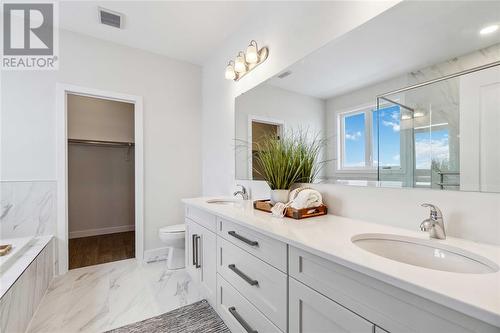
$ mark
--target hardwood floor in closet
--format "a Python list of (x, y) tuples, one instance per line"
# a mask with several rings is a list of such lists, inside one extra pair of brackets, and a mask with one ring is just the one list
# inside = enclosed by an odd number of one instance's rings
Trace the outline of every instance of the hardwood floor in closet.
[(79, 238), (69, 239), (69, 269), (73, 269), (88, 266), (100, 264), (115, 261), (127, 259), (135, 257), (135, 231), (126, 232)]

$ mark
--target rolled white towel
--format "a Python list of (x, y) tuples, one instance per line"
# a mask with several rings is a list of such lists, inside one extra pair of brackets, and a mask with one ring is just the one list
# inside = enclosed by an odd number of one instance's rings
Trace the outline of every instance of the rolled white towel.
[(288, 207), (288, 202), (287, 204), (279, 202), (277, 202), (271, 209), (271, 213), (275, 216), (281, 218), (283, 218), (286, 212), (286, 208)]
[(306, 188), (299, 188), (294, 190), (290, 194), (290, 201), (288, 205), (293, 208), (298, 209), (317, 207), (323, 205), (322, 199), (322, 195), (317, 191), (312, 189)]

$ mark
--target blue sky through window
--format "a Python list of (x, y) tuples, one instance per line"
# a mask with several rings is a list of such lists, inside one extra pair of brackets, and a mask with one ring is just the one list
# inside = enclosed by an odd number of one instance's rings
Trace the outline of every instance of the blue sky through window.
[(344, 143), (345, 147), (344, 162), (344, 166), (351, 167), (365, 167), (365, 114), (363, 113), (353, 115), (344, 117)]
[[(401, 167), (401, 111), (399, 106), (395, 105), (372, 111), (372, 132), (373, 166), (376, 167), (378, 162), (380, 167)], [(425, 130), (420, 130), (415, 132), (415, 163), (416, 169), (425, 169), (430, 170), (433, 160), (441, 169), (447, 169), (449, 162), (449, 137), (448, 129), (440, 126)], [(370, 166), (365, 160), (366, 142), (365, 117), (367, 113), (364, 112), (351, 115), (346, 115), (344, 119), (344, 145), (345, 149), (343, 162), (345, 167), (361, 167)]]
[[(392, 106), (378, 110), (373, 110), (372, 119), (372, 143), (374, 166), (376, 167), (378, 162), (377, 158), (380, 158), (380, 166), (400, 166), (400, 110), (399, 106)], [(360, 114), (348, 115), (344, 118), (344, 143), (345, 147), (344, 162), (344, 166), (349, 167), (365, 167), (365, 152), (367, 148), (365, 141), (366, 130), (365, 129), (365, 113), (358, 113)], [(381, 148), (380, 157), (378, 155), (379, 146)], [(376, 126), (378, 121), (381, 126)]]
[[(401, 141), (400, 126), (401, 128), (400, 119), (401, 115), (399, 106), (392, 106), (373, 111), (373, 134), (374, 156), (374, 165), (377, 166), (377, 158), (381, 159), (378, 164), (382, 167), (400, 167), (401, 163), (400, 153), (401, 151), (400, 145)], [(377, 153), (380, 148), (380, 157)], [(379, 125), (377, 130), (377, 120)]]
[(436, 161), (444, 169), (446, 169), (446, 165), (449, 161), (449, 138), (448, 129), (443, 128), (441, 129), (420, 131), (415, 133), (415, 161), (416, 169), (423, 169), (430, 170), (432, 160)]

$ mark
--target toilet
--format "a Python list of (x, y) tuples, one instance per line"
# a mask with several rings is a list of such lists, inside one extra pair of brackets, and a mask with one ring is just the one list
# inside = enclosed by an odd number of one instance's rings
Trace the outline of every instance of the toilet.
[(167, 260), (167, 269), (179, 269), (185, 267), (185, 256), (184, 252), (185, 244), (184, 242), (185, 238), (185, 224), (177, 224), (163, 227), (159, 229), (159, 236), (161, 241), (169, 248)]

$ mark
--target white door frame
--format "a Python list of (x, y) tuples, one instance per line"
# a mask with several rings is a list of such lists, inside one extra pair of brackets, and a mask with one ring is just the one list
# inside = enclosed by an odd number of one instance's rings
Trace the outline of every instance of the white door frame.
[(56, 88), (56, 107), (57, 117), (56, 121), (57, 143), (57, 212), (58, 274), (65, 274), (68, 270), (68, 240), (69, 236), (68, 225), (68, 173), (67, 150), (67, 95), (72, 94), (130, 103), (134, 104), (135, 178), (135, 258), (141, 263), (143, 259), (144, 247), (144, 177), (143, 154), (144, 150), (143, 143), (143, 110), (142, 97), (100, 90), (61, 83), (57, 83)]

